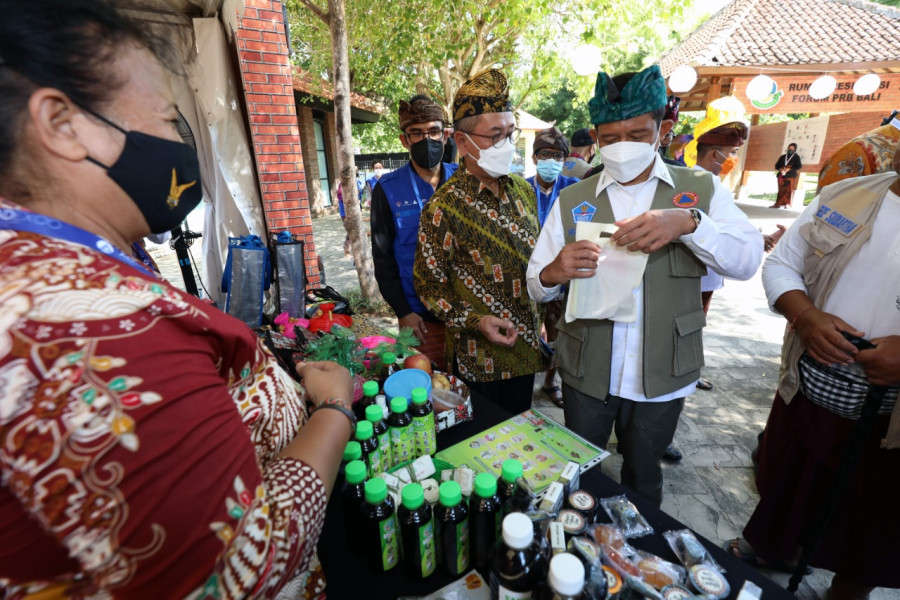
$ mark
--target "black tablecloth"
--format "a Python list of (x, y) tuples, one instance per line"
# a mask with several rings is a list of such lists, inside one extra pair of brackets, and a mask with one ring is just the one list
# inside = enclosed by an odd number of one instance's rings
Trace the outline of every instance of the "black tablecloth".
[[(322, 562), (327, 583), (326, 592), (329, 600), (340, 600), (357, 598), (394, 600), (399, 596), (424, 596), (455, 580), (439, 569), (435, 574), (423, 581), (410, 581), (399, 566), (387, 573), (373, 573), (364, 565), (361, 557), (350, 552), (346, 542), (345, 522), (340, 501), (340, 492), (337, 488), (328, 505), (326, 519), (319, 545), (319, 556)], [(629, 540), (632, 546), (655, 554), (677, 564), (677, 559), (662, 536), (662, 532), (686, 528), (686, 526), (631, 491), (604, 475), (596, 467), (581, 475), (581, 488), (589, 491), (599, 498), (625, 494), (631, 499), (655, 530), (653, 535)], [(730, 599), (736, 598), (745, 579), (752, 581), (762, 589), (764, 600), (793, 600), (791, 594), (755, 569), (738, 560), (698, 534), (698, 538), (726, 571), (725, 575), (731, 587)], [(488, 400), (472, 396), (475, 420), (451, 428), (438, 434), (437, 439), (440, 450), (449, 447), (513, 416)], [(606, 512), (600, 510), (599, 522), (609, 522)], [(481, 573), (487, 582), (487, 573)]]

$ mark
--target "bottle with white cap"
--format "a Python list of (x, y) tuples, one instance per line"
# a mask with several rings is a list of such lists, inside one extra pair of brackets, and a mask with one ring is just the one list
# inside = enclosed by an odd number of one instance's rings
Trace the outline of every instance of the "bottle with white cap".
[(585, 593), (585, 568), (579, 559), (570, 553), (561, 553), (551, 559), (548, 577), (546, 582), (542, 584), (534, 596), (534, 600), (587, 600), (589, 595)]
[(539, 541), (535, 540), (534, 529), (531, 519), (523, 513), (511, 513), (504, 518), (502, 525), (502, 535), (492, 549), (490, 563), (490, 584), (492, 600), (530, 600), (546, 572), (546, 561), (540, 549)]

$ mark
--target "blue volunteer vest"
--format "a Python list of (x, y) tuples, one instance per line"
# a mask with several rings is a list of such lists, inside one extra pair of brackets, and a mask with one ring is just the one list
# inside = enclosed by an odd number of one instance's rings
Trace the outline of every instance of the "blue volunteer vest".
[(539, 220), (539, 224), (542, 228), (551, 207), (558, 197), (562, 189), (579, 182), (578, 178), (559, 175), (556, 179), (549, 195), (543, 193), (537, 181), (537, 175), (525, 179), (533, 188), (536, 195)]
[[(393, 244), (394, 257), (397, 264), (405, 297), (413, 312), (420, 313), (427, 311), (416, 293), (413, 281), (413, 267), (418, 240), (419, 221), (422, 208), (434, 192), (431, 186), (418, 175), (409, 161), (406, 165), (382, 176), (378, 183), (384, 192), (392, 214), (396, 233)], [(454, 163), (441, 163), (443, 171), (442, 181), (446, 181), (457, 170), (458, 165)]]

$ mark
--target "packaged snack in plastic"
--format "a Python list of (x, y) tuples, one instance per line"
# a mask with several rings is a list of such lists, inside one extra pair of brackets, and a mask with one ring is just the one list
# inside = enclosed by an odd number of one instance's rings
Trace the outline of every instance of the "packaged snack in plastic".
[(601, 504), (613, 522), (626, 538), (639, 537), (645, 536), (653, 533), (653, 529), (646, 520), (639, 512), (633, 503), (627, 499), (626, 495), (621, 495), (608, 498), (602, 499)]
[(684, 568), (652, 554), (638, 550), (632, 560), (636, 562), (638, 568), (643, 575), (644, 581), (658, 590), (670, 585), (682, 584), (686, 575)]
[(641, 596), (642, 596), (651, 600), (664, 600), (662, 595), (652, 586), (638, 577), (628, 575), (624, 575), (623, 577), (626, 586)]
[(643, 575), (635, 563), (630, 560), (627, 556), (620, 551), (606, 544), (600, 544), (602, 559), (603, 563), (611, 567), (615, 570), (624, 578), (628, 576), (634, 577), (640, 579)]
[(609, 585), (609, 580), (602, 566), (600, 549), (593, 541), (585, 537), (572, 537), (568, 543), (568, 551), (579, 559), (585, 566), (585, 589), (588, 598), (606, 598)]
[[(616, 549), (623, 550), (626, 545), (626, 539), (620, 530), (615, 526), (611, 524), (598, 524), (587, 527), (587, 533), (593, 537), (597, 544), (606, 544)], [(630, 550), (625, 553), (631, 554)]]
[(706, 564), (721, 572), (726, 572), (712, 557), (706, 549), (697, 539), (691, 530), (686, 529), (663, 532), (663, 535), (669, 545), (682, 564), (689, 569), (694, 566), (700, 564)]

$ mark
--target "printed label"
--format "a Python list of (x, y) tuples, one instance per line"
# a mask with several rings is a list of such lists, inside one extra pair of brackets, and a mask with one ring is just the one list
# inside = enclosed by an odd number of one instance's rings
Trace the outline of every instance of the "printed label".
[(388, 571), (398, 564), (400, 555), (398, 537), (397, 533), (398, 529), (395, 515), (391, 515), (389, 518), (379, 522), (378, 528), (381, 538), (382, 562), (384, 571)]
[(416, 456), (433, 455), (436, 451), (436, 440), (434, 418), (433, 412), (426, 416), (418, 417), (414, 417), (412, 425), (414, 432), (416, 444)]
[(386, 470), (383, 459), (380, 447), (376, 447), (371, 453), (366, 456), (367, 472), (369, 478), (373, 477), (377, 474)]
[(531, 600), (533, 596), (533, 591), (522, 592), (518, 592), (510, 590), (501, 585), (498, 588), (498, 600)]
[(433, 521), (429, 521), (426, 525), (422, 526), (418, 530), (419, 545), (421, 557), (421, 568), (422, 576), (426, 577), (433, 573), (436, 567), (435, 546)]
[(387, 431), (377, 437), (380, 451), (382, 455), (382, 464), (385, 471), (390, 469), (393, 465), (392, 460), (392, 455), (390, 435)]
[(592, 510), (595, 506), (595, 502), (592, 496), (587, 493), (579, 491), (574, 493), (570, 496), (570, 501), (574, 508), (584, 511)]
[(469, 544), (468, 517), (462, 523), (457, 524), (455, 533), (456, 537), (457, 565), (457, 573), (461, 574), (465, 572), (469, 564)]
[(393, 464), (395, 466), (415, 458), (415, 437), (414, 432), (411, 426), (400, 428), (390, 428), (391, 449)]

